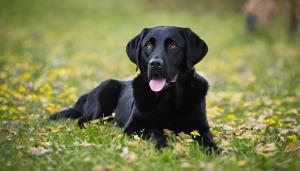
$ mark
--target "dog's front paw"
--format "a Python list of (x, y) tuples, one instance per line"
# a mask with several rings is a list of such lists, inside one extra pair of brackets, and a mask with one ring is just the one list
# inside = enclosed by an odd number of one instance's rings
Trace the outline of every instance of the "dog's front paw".
[(89, 121), (84, 117), (82, 117), (80, 118), (79, 119), (77, 123), (80, 129), (86, 129), (85, 124), (85, 123)]
[(213, 142), (212, 141), (210, 142), (203, 143), (204, 149), (206, 154), (210, 155), (213, 154), (219, 154), (221, 153), (221, 149)]
[(150, 139), (155, 145), (156, 149), (160, 150), (161, 149), (165, 147), (167, 147), (167, 140), (165, 136), (161, 130), (151, 130), (150, 133), (151, 131), (151, 135)]
[(58, 113), (56, 113), (52, 115), (47, 119), (51, 120), (55, 120), (59, 119), (59, 117)]
[(163, 140), (164, 141), (156, 141), (155, 144), (155, 148), (158, 150), (160, 150), (168, 146), (167, 141)]

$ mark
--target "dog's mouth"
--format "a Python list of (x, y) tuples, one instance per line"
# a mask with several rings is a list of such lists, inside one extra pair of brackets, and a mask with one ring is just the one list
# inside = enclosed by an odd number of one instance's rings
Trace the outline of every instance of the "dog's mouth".
[(173, 83), (176, 82), (178, 75), (177, 73), (171, 80), (167, 82), (167, 79), (165, 78), (161, 75), (156, 73), (155, 75), (154, 73), (149, 82), (150, 89), (155, 92), (159, 92), (163, 90), (163, 88), (167, 86), (169, 83)]

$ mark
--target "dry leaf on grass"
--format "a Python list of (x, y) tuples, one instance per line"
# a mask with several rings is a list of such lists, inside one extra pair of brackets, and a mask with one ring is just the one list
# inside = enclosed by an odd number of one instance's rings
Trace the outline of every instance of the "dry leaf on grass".
[(184, 133), (180, 133), (179, 135), (178, 133), (177, 139), (184, 145), (188, 145), (192, 143), (193, 141), (192, 137), (190, 137), (192, 136)]
[(183, 164), (182, 162), (180, 166), (182, 169), (186, 169), (191, 168), (192, 165), (191, 164), (187, 162), (183, 162)]
[(285, 148), (285, 152), (293, 152), (299, 150), (300, 146), (299, 142), (295, 141), (290, 142), (292, 143), (287, 144)]
[(262, 155), (266, 157), (271, 157), (275, 155), (278, 151), (277, 152), (277, 148), (275, 144), (276, 143), (272, 143), (265, 145), (261, 144), (257, 145), (256, 149), (256, 153)]
[(60, 132), (64, 130), (65, 128), (65, 126), (61, 125), (56, 127), (50, 128), (50, 130), (53, 134), (54, 133)]
[(239, 166), (243, 166), (246, 165), (246, 161), (244, 160), (239, 160), (238, 163)]
[(43, 147), (33, 147), (29, 149), (29, 151), (31, 154), (40, 155), (41, 155), (45, 153), (50, 152), (50, 150)]
[(92, 169), (92, 171), (109, 171), (110, 169), (108, 167), (101, 165), (95, 165)]
[(52, 144), (51, 142), (39, 142), (38, 144), (43, 147), (46, 148), (50, 147)]
[(122, 148), (122, 150), (121, 157), (125, 159), (126, 160), (131, 161), (135, 161), (137, 158), (137, 156), (134, 152), (130, 151), (129, 151), (128, 147), (126, 147)]
[(182, 153), (188, 151), (188, 147), (187, 147), (180, 143), (178, 141), (174, 147), (174, 150), (179, 153)]

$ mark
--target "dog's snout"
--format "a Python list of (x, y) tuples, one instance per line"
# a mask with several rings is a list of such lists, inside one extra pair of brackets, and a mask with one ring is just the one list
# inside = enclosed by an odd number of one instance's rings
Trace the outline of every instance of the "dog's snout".
[(162, 67), (163, 66), (163, 62), (162, 59), (156, 58), (154, 58), (149, 61), (149, 65), (152, 67)]

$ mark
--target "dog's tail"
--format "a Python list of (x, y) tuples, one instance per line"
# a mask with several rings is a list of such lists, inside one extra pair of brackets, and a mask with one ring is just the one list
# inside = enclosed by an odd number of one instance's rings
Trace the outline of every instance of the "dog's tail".
[(56, 113), (55, 113), (48, 118), (51, 120), (55, 120), (64, 118), (68, 118), (75, 119), (79, 118), (83, 115), (83, 111), (84, 105), (87, 100), (88, 94), (84, 94), (78, 99), (74, 106), (64, 110), (60, 111)]

